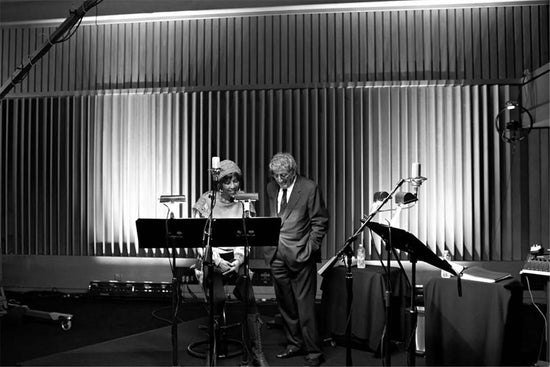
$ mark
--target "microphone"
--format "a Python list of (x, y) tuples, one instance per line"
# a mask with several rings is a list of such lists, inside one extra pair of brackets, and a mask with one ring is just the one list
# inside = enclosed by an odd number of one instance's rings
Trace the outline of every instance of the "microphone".
[(217, 182), (219, 178), (219, 175), (221, 171), (220, 164), (220, 157), (216, 156), (213, 156), (211, 160), (211, 171), (213, 178), (214, 181)]
[(254, 201), (258, 201), (259, 197), (259, 194), (257, 193), (246, 193), (242, 192), (244, 193), (237, 193), (237, 194), (233, 196), (234, 201), (248, 201), (246, 202)]
[(399, 192), (395, 194), (395, 201), (398, 206), (403, 206), (414, 203), (414, 202), (418, 201), (418, 200), (417, 196), (409, 192)]
[(410, 207), (409, 205), (414, 203), (418, 200), (417, 195), (409, 192), (399, 192), (395, 194), (395, 202), (397, 206), (393, 216), (390, 221), (390, 226), (399, 228), (400, 218), (401, 213), (403, 209), (406, 209)]
[(161, 195), (159, 199), (159, 202), (162, 203), (184, 203), (186, 199), (185, 200), (185, 195)]
[(173, 220), (175, 216), (170, 205), (178, 204), (182, 204), (186, 201), (185, 196), (186, 195), (161, 195), (159, 198), (159, 202), (168, 208), (168, 217)]
[(415, 196), (418, 196), (418, 190), (422, 183), (427, 180), (427, 178), (421, 176), (421, 164), (417, 162), (413, 162), (415, 163), (412, 163), (412, 176), (405, 180), (411, 183), (413, 187), (415, 192)]
[(241, 202), (243, 206), (243, 212), (246, 218), (250, 216), (251, 208), (250, 203), (254, 201), (258, 201), (259, 197), (259, 193), (247, 193), (241, 192), (243, 193), (237, 193), (237, 194), (233, 196), (233, 200), (239, 202)]

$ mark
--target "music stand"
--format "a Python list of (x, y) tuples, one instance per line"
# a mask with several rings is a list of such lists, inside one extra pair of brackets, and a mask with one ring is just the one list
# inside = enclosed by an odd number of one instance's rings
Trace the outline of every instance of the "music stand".
[[(281, 223), (281, 217), (243, 217), (241, 218), (211, 218), (211, 230), (210, 247), (249, 247), (278, 246)], [(209, 319), (210, 325), (210, 346), (209, 351), (211, 364), (217, 356), (212, 347), (214, 340), (212, 290), (210, 288), (210, 298), (211, 310)], [(244, 296), (245, 306), (244, 329), (248, 332), (246, 313), (246, 302), (248, 302), (248, 295)], [(248, 261), (245, 250), (245, 276), (248, 276)], [(247, 283), (245, 289), (249, 289)]]
[[(156, 219), (139, 218), (136, 223), (140, 248), (166, 248), (167, 241), (175, 244), (177, 248), (192, 248), (203, 247), (203, 230), (208, 218)], [(212, 218), (212, 235), (224, 239), (215, 241), (214, 247), (227, 247), (238, 247), (247, 245), (246, 238), (248, 238), (248, 245), (253, 247), (258, 246), (277, 246), (280, 229), (281, 217), (251, 217), (246, 219), (247, 232), (246, 237), (242, 227), (242, 218)]]
[[(209, 218), (159, 219), (150, 219), (140, 218), (136, 222), (139, 244), (139, 248), (172, 248), (175, 268), (175, 248), (194, 248), (203, 247), (204, 230)], [(211, 247), (270, 246), (277, 246), (281, 224), (281, 217), (247, 217), (243, 223), (243, 218), (211, 218), (211, 238), (210, 243)], [(173, 365), (178, 366), (177, 347), (177, 319), (174, 311), (172, 323)], [(178, 277), (174, 274), (173, 281), (173, 306), (176, 310), (178, 299), (177, 294), (179, 282)]]
[[(407, 365), (411, 366), (415, 366), (415, 359), (416, 343), (414, 333), (416, 330), (417, 319), (416, 302), (416, 262), (419, 260), (425, 262), (450, 273), (456, 276), (457, 274), (450, 264), (446, 261), (438, 257), (434, 252), (411, 233), (401, 229), (375, 222), (370, 222), (366, 225), (373, 231), (381, 237), (391, 250), (396, 248), (408, 253), (411, 264), (411, 303), (409, 312), (411, 332), (407, 346)], [(388, 259), (391, 256), (388, 250)], [(460, 282), (460, 276), (457, 281)], [(390, 337), (386, 334), (386, 338)]]
[(177, 312), (179, 300), (179, 277), (177, 273), (176, 260), (176, 248), (196, 248), (202, 246), (203, 230), (206, 219), (199, 218), (177, 219), (159, 219), (141, 218), (136, 220), (136, 227), (138, 236), (139, 248), (172, 248), (172, 314), (172, 327), (171, 331), (172, 343), (172, 358), (173, 366), (178, 366), (178, 351)]
[(201, 218), (165, 219), (149, 218), (141, 218), (136, 220), (137, 235), (138, 233), (139, 248), (168, 248), (167, 243), (173, 245), (177, 248), (196, 248), (202, 246), (202, 239), (203, 237), (202, 230), (207, 219)]
[(246, 220), (246, 234), (243, 229), (243, 218), (213, 218), (213, 223), (212, 234), (214, 242), (214, 247), (238, 247), (247, 245), (252, 247), (265, 246), (277, 246), (281, 224), (281, 217), (247, 217)]

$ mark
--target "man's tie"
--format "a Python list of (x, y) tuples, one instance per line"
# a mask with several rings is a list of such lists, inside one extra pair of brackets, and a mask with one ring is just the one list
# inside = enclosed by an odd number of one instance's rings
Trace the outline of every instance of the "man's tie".
[(278, 215), (280, 217), (281, 217), (285, 210), (287, 205), (287, 189), (283, 189), (283, 193), (281, 201), (280, 208)]

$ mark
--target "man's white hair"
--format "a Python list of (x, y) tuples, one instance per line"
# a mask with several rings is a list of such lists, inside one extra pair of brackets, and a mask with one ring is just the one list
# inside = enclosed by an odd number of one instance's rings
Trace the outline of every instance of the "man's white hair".
[(269, 163), (269, 167), (272, 172), (276, 170), (282, 169), (286, 169), (290, 172), (296, 172), (297, 165), (295, 159), (290, 153), (281, 152), (274, 155)]

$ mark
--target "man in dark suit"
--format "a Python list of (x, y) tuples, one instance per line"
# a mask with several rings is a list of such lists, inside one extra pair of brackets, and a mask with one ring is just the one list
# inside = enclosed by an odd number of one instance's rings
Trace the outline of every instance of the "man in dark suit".
[(305, 365), (317, 366), (323, 363), (322, 348), (315, 315), (315, 300), (317, 288), (317, 264), (321, 259), (320, 246), (328, 228), (328, 212), (317, 184), (311, 180), (297, 174), (296, 162), (292, 155), (285, 153), (277, 153), (272, 159), (269, 165), (273, 179), (267, 186), (270, 216), (281, 216), (281, 227), (278, 246), (265, 248), (266, 263), (271, 266), (276, 297), (284, 325), (287, 342), (286, 350), (276, 357), (287, 358), (305, 354)]

